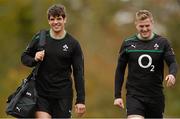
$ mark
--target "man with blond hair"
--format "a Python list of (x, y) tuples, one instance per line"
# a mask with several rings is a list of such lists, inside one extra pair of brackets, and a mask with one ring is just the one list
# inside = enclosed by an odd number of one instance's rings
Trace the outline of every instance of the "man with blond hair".
[(153, 25), (154, 23), (152, 13), (147, 10), (140, 10), (136, 13), (135, 20), (135, 25), (138, 33), (126, 39), (123, 43), (119, 52), (119, 55), (117, 67), (115, 75), (115, 96), (114, 105), (124, 109), (124, 104), (121, 96), (121, 92), (123, 83), (126, 66), (128, 63), (128, 76), (126, 84), (127, 93), (126, 96), (126, 102), (127, 114), (128, 118), (163, 118), (163, 114), (165, 106), (165, 103), (163, 91), (163, 82), (164, 60), (168, 66), (169, 70), (169, 74), (165, 78), (167, 86), (168, 87), (174, 86), (175, 82), (175, 79), (177, 71), (177, 64), (175, 59), (175, 55), (167, 39), (153, 32)]

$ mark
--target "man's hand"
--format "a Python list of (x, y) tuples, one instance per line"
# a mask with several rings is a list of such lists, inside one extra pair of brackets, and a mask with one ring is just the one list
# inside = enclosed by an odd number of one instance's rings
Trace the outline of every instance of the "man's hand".
[(82, 117), (86, 110), (86, 108), (84, 104), (81, 104), (79, 103), (75, 105), (75, 113), (76, 113), (78, 117)]
[(35, 58), (35, 61), (43, 61), (45, 53), (45, 50), (41, 51), (36, 52), (34, 60)]
[(175, 85), (175, 81), (176, 81), (175, 77), (171, 74), (167, 75), (165, 79), (167, 82), (166, 86), (169, 87), (171, 87)]
[(124, 104), (122, 98), (118, 98), (114, 100), (114, 105), (119, 107), (123, 109), (124, 108)]

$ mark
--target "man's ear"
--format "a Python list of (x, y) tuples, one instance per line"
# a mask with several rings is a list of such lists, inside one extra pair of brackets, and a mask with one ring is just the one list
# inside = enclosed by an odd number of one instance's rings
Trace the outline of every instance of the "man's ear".
[(68, 22), (67, 21), (67, 17), (64, 18), (64, 23)]
[(138, 24), (136, 20), (134, 23), (134, 24), (137, 30), (137, 24)]
[(154, 24), (154, 20), (153, 19), (151, 20), (152, 24)]
[(134, 22), (135, 26), (136, 26), (138, 21), (136, 19)]

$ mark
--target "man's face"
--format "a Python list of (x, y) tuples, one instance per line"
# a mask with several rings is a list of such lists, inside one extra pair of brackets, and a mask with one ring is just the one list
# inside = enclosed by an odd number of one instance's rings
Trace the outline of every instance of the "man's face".
[(51, 28), (54, 32), (59, 32), (63, 31), (65, 26), (66, 20), (66, 18), (61, 17), (63, 16), (56, 17), (50, 16), (49, 20), (48, 21)]
[(152, 33), (153, 25), (152, 20), (148, 18), (149, 19), (141, 20), (140, 20), (135, 23), (137, 31), (138, 31), (141, 36), (141, 37), (147, 39), (145, 38), (150, 38)]

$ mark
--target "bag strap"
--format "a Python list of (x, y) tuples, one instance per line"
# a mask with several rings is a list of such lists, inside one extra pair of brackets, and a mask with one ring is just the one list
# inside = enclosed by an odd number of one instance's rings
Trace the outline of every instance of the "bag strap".
[[(42, 29), (44, 30), (40, 30), (39, 39), (40, 37), (38, 47), (38, 51), (40, 51), (44, 50), (46, 42), (46, 30)], [(41, 63), (42, 62), (38, 62), (38, 63), (34, 69), (33, 68), (32, 74), (33, 72), (33, 77), (35, 78), (33, 78), (34, 80), (37, 75), (39, 67)]]
[(44, 30), (40, 30), (40, 36), (39, 34), (40, 40), (38, 46), (38, 50), (40, 51), (44, 50), (46, 38), (46, 30), (42, 29)]

